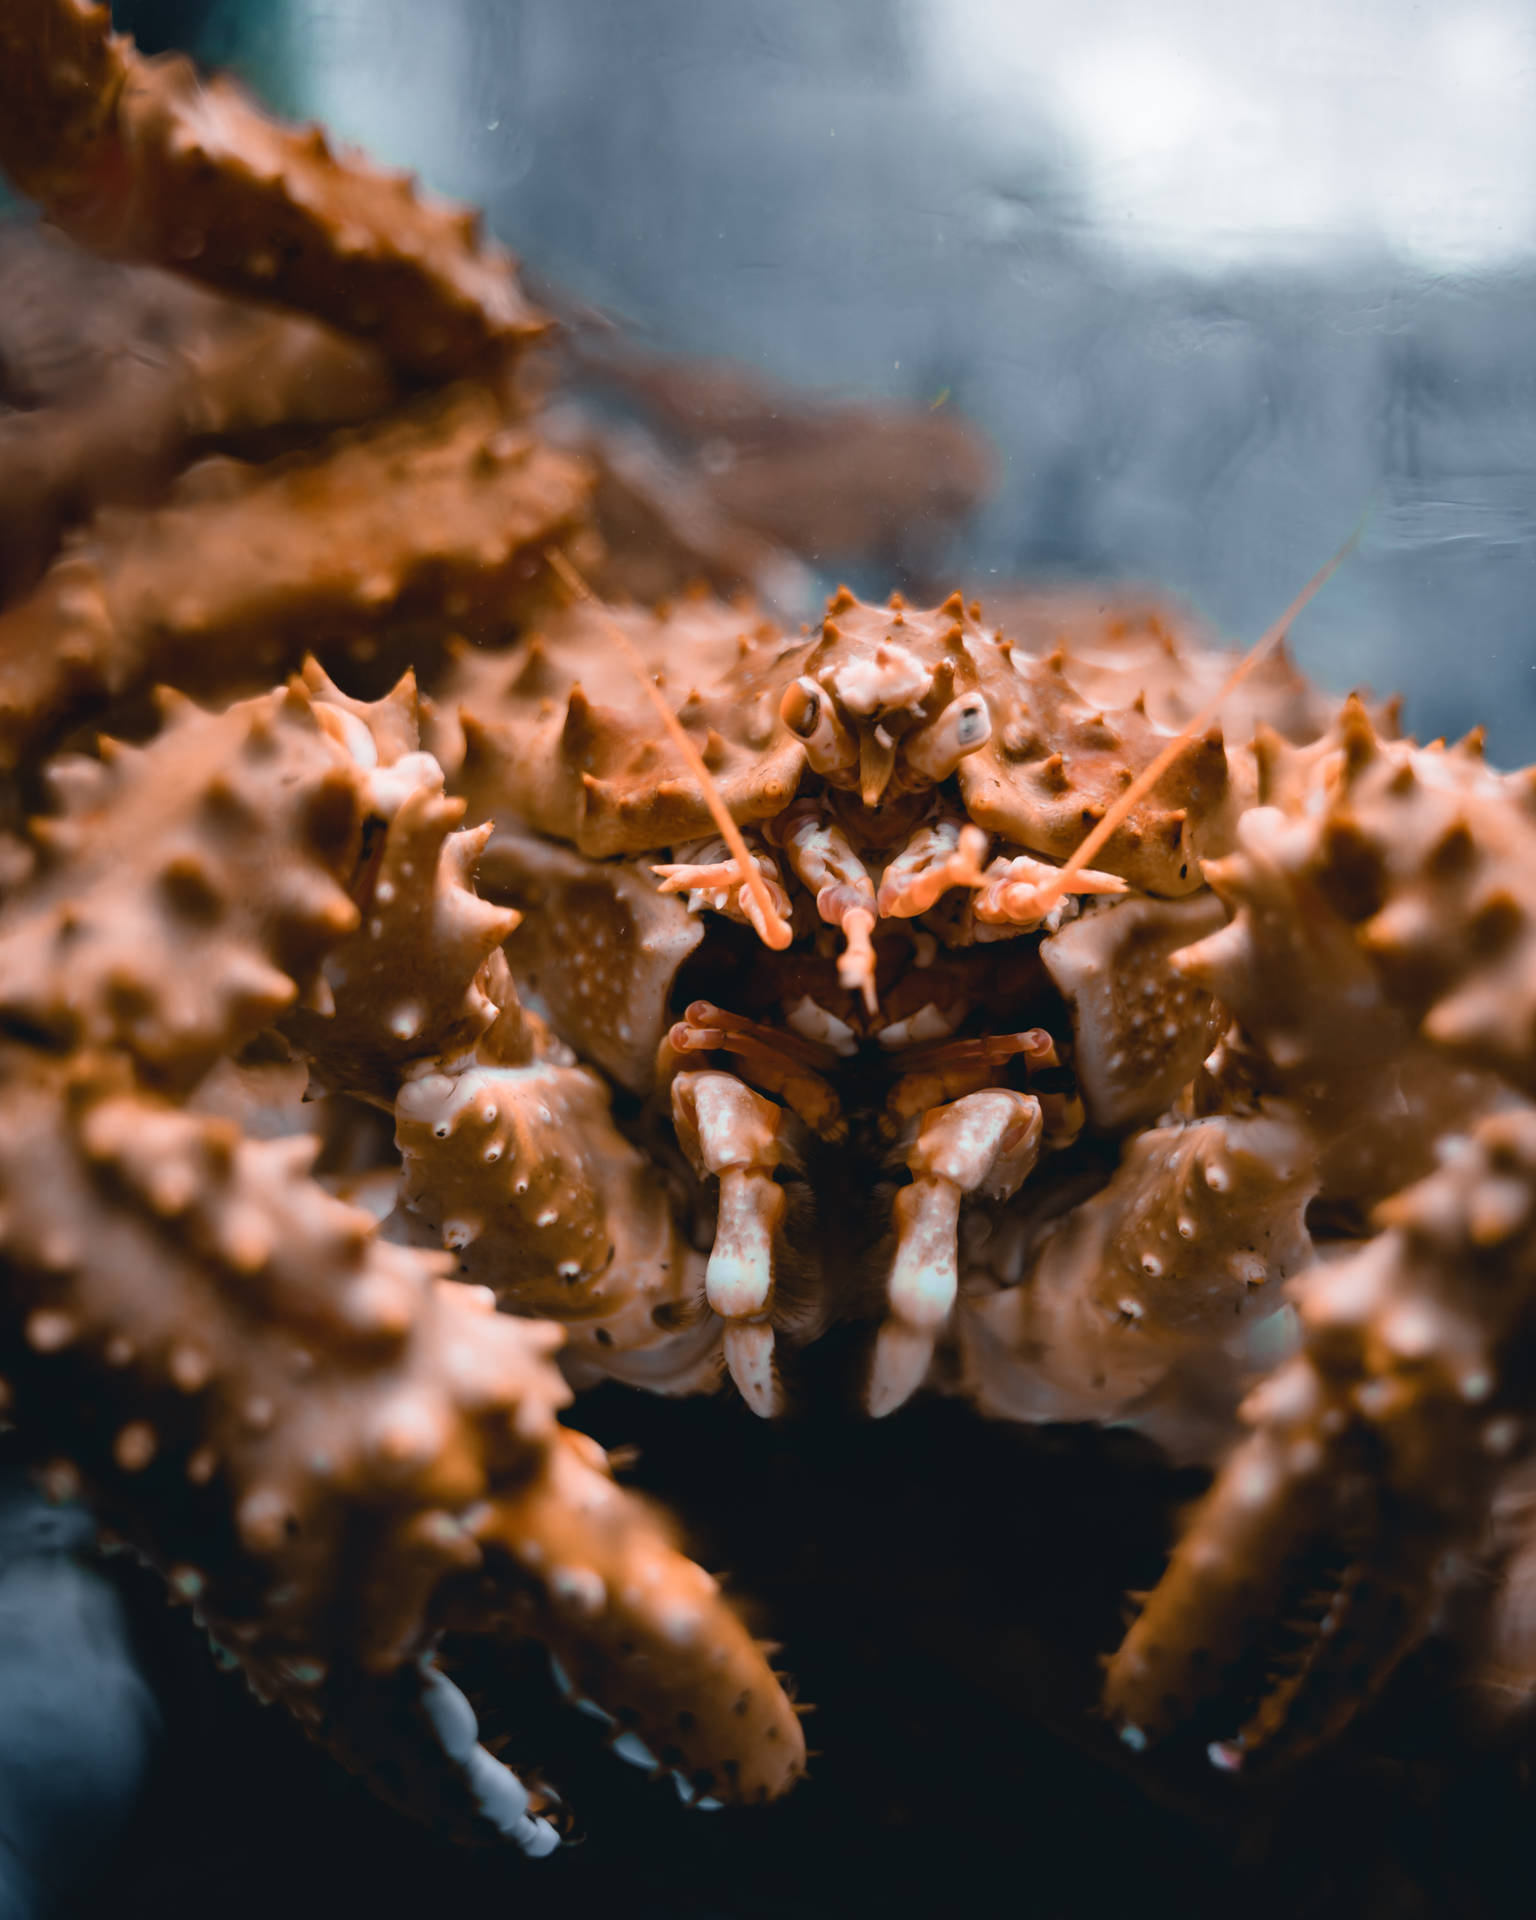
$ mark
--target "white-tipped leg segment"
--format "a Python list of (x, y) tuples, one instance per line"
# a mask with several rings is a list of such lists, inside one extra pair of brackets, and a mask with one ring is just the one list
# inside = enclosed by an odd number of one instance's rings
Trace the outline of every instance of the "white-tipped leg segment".
[(775, 1365), (771, 1317), (775, 1275), (775, 1245), (786, 1207), (786, 1194), (773, 1175), (787, 1155), (781, 1135), (786, 1117), (781, 1109), (729, 1073), (705, 1072), (678, 1075), (672, 1086), (673, 1115), (681, 1143), (698, 1170), (721, 1181), (715, 1241), (706, 1270), (706, 1295), (711, 1309), (725, 1322), (724, 1351), (733, 1380), (753, 1411), (766, 1418), (781, 1410), (782, 1396)]
[(895, 1204), (897, 1247), (888, 1283), (888, 1316), (877, 1334), (867, 1395), (868, 1411), (877, 1418), (896, 1410), (920, 1387), (931, 1363), (935, 1341), (952, 1310), (958, 1290), (958, 1224), (962, 1196), (980, 1192), (995, 1200), (1006, 1199), (1022, 1183), (1037, 1159), (1044, 1122), (1037, 1098), (1008, 1089), (987, 1089), (929, 1110), (906, 1158), (913, 1182), (898, 1193)]

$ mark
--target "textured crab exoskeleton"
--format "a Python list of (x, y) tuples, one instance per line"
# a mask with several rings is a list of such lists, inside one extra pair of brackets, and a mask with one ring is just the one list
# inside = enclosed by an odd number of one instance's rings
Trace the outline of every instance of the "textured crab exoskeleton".
[(1347, 705), (1333, 740), (1300, 781), (1274, 781), (1283, 804), (1247, 816), (1238, 852), (1212, 875), (1237, 912), (1230, 925), (1176, 960), (1236, 1013), (1236, 1028), (1214, 1059), (1206, 1098), (1231, 1101), (1258, 1087), (1286, 1095), (1318, 1145), (1323, 1190), (1358, 1218), (1374, 1203), (1382, 1233), (1340, 1264), (1325, 1264), (1293, 1283), (1303, 1351), (1254, 1394), (1247, 1413), (1256, 1430), (1228, 1462), (1110, 1671), (1109, 1699), (1135, 1743), (1166, 1730), (1219, 1687), (1286, 1604), (1302, 1568), (1312, 1576), (1308, 1633), (1237, 1739), (1212, 1749), (1219, 1761), (1298, 1753), (1338, 1730), (1427, 1631), (1445, 1594), (1451, 1550), (1477, 1548), (1497, 1479), (1522, 1443), (1529, 1377), (1531, 1116), (1516, 1092), (1530, 1093), (1535, 1052), (1528, 959), (1533, 841), (1529, 777), (1492, 774), (1474, 741), (1449, 751), (1381, 740), (1357, 702)]
[(546, 324), (523, 297), (509, 256), (480, 240), (477, 214), (422, 200), (409, 177), (384, 173), (355, 154), (334, 157), (320, 128), (293, 129), (271, 119), (228, 77), (203, 77), (180, 55), (146, 60), (125, 37), (112, 34), (109, 9), (88, 0), (10, 0), (0, 27), (0, 166), (64, 229), (98, 251), (174, 267), (227, 290), (296, 306), (373, 341), (403, 369), (439, 379), (493, 349), (516, 349), (542, 333)]
[(1253, 1431), (1229, 1459), (1109, 1671), (1108, 1703), (1137, 1747), (1217, 1692), (1286, 1604), (1304, 1600), (1311, 1630), (1236, 1736), (1212, 1747), (1219, 1765), (1278, 1749), (1292, 1759), (1337, 1731), (1429, 1628), (1447, 1590), (1454, 1548), (1476, 1551), (1495, 1484), (1527, 1436), (1536, 1217), (1536, 1115), (1523, 1109), (1485, 1119), (1470, 1137), (1447, 1142), (1442, 1169), (1380, 1208), (1381, 1235), (1344, 1261), (1314, 1270), (1294, 1283), (1303, 1350), (1255, 1390), (1244, 1410)]
[[(1007, 1124), (980, 1160), (955, 1160), (943, 1205), (918, 1201), (945, 1131), (988, 1088), (1036, 1103), (1043, 1146), (1055, 1165), (1088, 1123), (1100, 1150), (1178, 1101), (1226, 1017), (1169, 956), (1222, 923), (1223, 906), (1201, 883), (1199, 859), (1226, 850), (1260, 769), (1210, 727), (1188, 743), (1136, 707), (1096, 711), (1076, 693), (1067, 656), (1027, 654), (955, 597), (936, 610), (869, 606), (840, 590), (818, 629), (793, 637), (749, 614), (695, 599), (656, 616), (578, 606), (505, 654), (463, 653), (437, 693), (439, 743), (474, 814), (495, 819), (481, 882), (525, 914), (507, 949), (514, 973), (574, 1049), (654, 1107), (653, 1148), (683, 1138), (697, 1181), (687, 1211), (715, 1221), (704, 1299), (722, 1321), (726, 1362), (750, 1405), (772, 1413), (783, 1401), (772, 1334), (794, 1346), (841, 1317), (876, 1318), (885, 1291), (894, 1315), (876, 1343), (869, 1406), (889, 1412), (921, 1384), (938, 1343), (959, 1337), (965, 1386), (992, 1412), (1113, 1418), (1164, 1394), (1171, 1438), (1185, 1365), (1230, 1379), (1247, 1355), (1239, 1327), (1269, 1310), (1264, 1281), (1293, 1271), (1311, 1255), (1300, 1214), (1315, 1185), (1310, 1150), (1287, 1119), (1204, 1121), (1206, 1136), (1254, 1134), (1266, 1170), (1217, 1207), (1216, 1234), (1250, 1278), (1183, 1301), (1175, 1279), (1129, 1310), (1129, 1282), (1095, 1279), (1061, 1227), (1030, 1273), (1012, 1218), (1050, 1178), (1004, 1172)], [(1113, 1249), (1177, 1211), (1179, 1152), (1127, 1157), (1106, 1274), (1154, 1255)], [(748, 833), (747, 850), (780, 924), (762, 918), (736, 856), (711, 834), (710, 795), (678, 747), (659, 736), (630, 649), (699, 751), (703, 775)], [(713, 1106), (702, 1133), (687, 1076), (733, 1075), (786, 1116), (785, 1145), (751, 1147), (752, 1110)], [(1058, 877), (1060, 860), (1158, 754), (1168, 755), (1154, 786), (1113, 824), (1097, 870)], [(1072, 1082), (1036, 1099), (1031, 1080), (1061, 1063), (1042, 1020), (1072, 1044)], [(873, 1203), (833, 1225), (826, 1199), (865, 1189)], [(996, 1231), (992, 1253), (960, 1260), (960, 1236)], [(1092, 1324), (1071, 1338), (1051, 1316), (1082, 1311)], [(1061, 890), (1089, 901), (1080, 918), (1051, 895)], [(785, 1231), (786, 1194), (807, 1224)], [(1096, 1183), (1080, 1151), (1073, 1177)], [(1289, 674), (1275, 698), (1294, 705)]]
[[(544, 438), (508, 368), (543, 325), (474, 223), (172, 61), (144, 61), (85, 0), (14, 0), (0, 20), (0, 165), (86, 243), (316, 316), (370, 342), (306, 341), (358, 391), (309, 425), (396, 400), (395, 382), (449, 381), (368, 425), (262, 463), (206, 462), (137, 512), (73, 480), (88, 521), (0, 622), (0, 754), (19, 782), (65, 725), (168, 678), (233, 699), (316, 647), (341, 675), (413, 661), (433, 702), (425, 751), (413, 677), (381, 701), (350, 699), (320, 670), (214, 715), (164, 694), (158, 734), (46, 766), (62, 812), (6, 846), (0, 932), (0, 1366), (10, 1414), (89, 1472), (115, 1525), (164, 1569), (250, 1676), (383, 1790), (452, 1830), (553, 1844), (526, 1790), (478, 1746), (473, 1710), (432, 1663), (439, 1635), (541, 1638), (566, 1692), (625, 1728), (614, 1747), (674, 1772), (689, 1802), (772, 1797), (802, 1770), (799, 1722), (741, 1622), (557, 1413), (575, 1382), (606, 1375), (668, 1393), (708, 1390), (728, 1372), (756, 1412), (785, 1406), (796, 1349), (843, 1319), (868, 1327), (867, 1410), (886, 1415), (931, 1379), (1001, 1418), (1131, 1421), (1190, 1458), (1224, 1451), (1243, 1384), (1301, 1329), (1110, 1675), (1110, 1704), (1138, 1746), (1230, 1681), (1310, 1571), (1317, 1630), (1220, 1759), (1301, 1750), (1337, 1728), (1435, 1616), (1449, 1549), (1472, 1545), (1526, 1441), (1536, 1025), (1531, 779), (1494, 776), (1473, 752), (1382, 741), (1357, 702), (1337, 715), (1266, 647), (1244, 679), (1158, 613), (1056, 594), (996, 607), (871, 605), (840, 589), (817, 626), (789, 635), (747, 607), (552, 608), (551, 576), (574, 588), (592, 476)], [(341, 1112), (387, 1111), (404, 1161), (400, 1208), (382, 1230), (311, 1177), (312, 1140), (258, 1142), (217, 1111), (255, 1071), (299, 1072)], [(249, 400), (208, 366), (209, 434), (239, 426)], [(43, 478), (33, 576), (65, 481)]]
[(298, 660), (319, 635), (342, 650), (370, 654), (387, 628), (409, 630), (420, 650), (451, 628), (487, 624), (496, 633), (541, 576), (543, 545), (579, 525), (587, 490), (586, 470), (512, 421), (491, 389), (471, 384), (442, 390), (347, 437), (265, 466), (213, 459), (191, 469), (166, 501), (149, 512), (108, 507), (74, 536), (32, 592), (0, 613), (0, 765), (11, 767), (82, 707), (134, 691), (151, 674), (184, 683), (253, 689)]
[(168, 272), (106, 264), (68, 245), (59, 234), (15, 225), (0, 232), (0, 271), (7, 293), (0, 319), (0, 596), (18, 595), (46, 570), (66, 529), (106, 504), (143, 506), (163, 493), (193, 456), (230, 440), (278, 446), (368, 418), (395, 404), (398, 386), (380, 355), (366, 345), (299, 315), (252, 307), (191, 285)]
[(601, 1450), (554, 1423), (570, 1391), (550, 1361), (556, 1327), (496, 1317), (491, 1294), (444, 1277), (451, 1261), (380, 1242), (372, 1218), (332, 1199), (307, 1176), (316, 1141), (245, 1142), (230, 1122), (187, 1114), (167, 1102), (277, 1016), (345, 1025), (327, 1071), (360, 1061), (371, 1004), (379, 1033), (364, 1084), (387, 1085), (402, 1037), (379, 994), (330, 1015), (321, 962), (366, 944), (382, 887), (402, 888), (396, 922), (416, 929), (414, 956), (433, 987), (415, 1037), (429, 1051), (519, 1020), (502, 972), (502, 1006), (472, 984), (514, 916), (475, 900), (451, 854), (415, 866), (405, 853), (438, 852), (460, 804), (443, 800), (437, 764), (416, 748), (410, 687), (366, 708), (311, 678), (213, 716), (177, 699), (151, 745), (59, 765), (69, 814), (36, 824), (42, 867), (0, 916), (7, 971), (4, 1127), (0, 1151), (0, 1227), (11, 1272), (4, 1323), (7, 1414), (82, 1468), (116, 1527), (162, 1567), (252, 1679), (395, 1796), (465, 1832), (498, 1832), (537, 1852), (554, 1842), (518, 1783), (473, 1742), (473, 1715), (429, 1659), (442, 1632), (537, 1636), (571, 1677), (679, 1774), (685, 1798), (756, 1798), (783, 1790), (804, 1758), (797, 1720), (747, 1632), (647, 1511), (608, 1480)]

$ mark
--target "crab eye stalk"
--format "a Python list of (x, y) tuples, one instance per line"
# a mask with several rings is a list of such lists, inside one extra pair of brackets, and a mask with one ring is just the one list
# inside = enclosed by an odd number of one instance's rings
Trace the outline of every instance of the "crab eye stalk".
[(952, 700), (930, 726), (908, 739), (904, 753), (908, 767), (923, 779), (936, 784), (947, 778), (963, 758), (981, 748), (991, 738), (992, 720), (986, 701), (981, 691), (971, 691)]
[(827, 776), (856, 770), (858, 761), (857, 745), (836, 714), (831, 696), (812, 679), (802, 676), (786, 688), (780, 704), (781, 717), (788, 729), (805, 743), (810, 764), (817, 773)]

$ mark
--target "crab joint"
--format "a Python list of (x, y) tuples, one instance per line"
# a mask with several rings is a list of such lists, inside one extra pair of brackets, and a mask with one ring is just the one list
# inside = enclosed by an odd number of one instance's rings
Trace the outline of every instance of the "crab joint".
[(914, 1179), (896, 1197), (897, 1248), (888, 1283), (888, 1316), (877, 1335), (867, 1395), (868, 1412), (879, 1418), (899, 1408), (922, 1383), (932, 1359), (936, 1337), (951, 1313), (958, 1290), (958, 1228), (961, 1197), (979, 1192), (999, 1201), (1010, 1196), (1034, 1167), (1044, 1122), (1038, 1099), (1009, 1089), (974, 1092), (928, 1112), (906, 1160)]
[(808, 800), (796, 803), (768, 828), (769, 835), (783, 850), (796, 877), (815, 893), (817, 910), (822, 920), (843, 930), (847, 944), (838, 964), (839, 983), (847, 990), (860, 992), (870, 1013), (876, 1010), (874, 954), (871, 938), (878, 914), (874, 883), (842, 829), (824, 818), (816, 801)]
[(777, 1240), (786, 1207), (785, 1193), (773, 1173), (786, 1156), (781, 1137), (785, 1116), (781, 1109), (727, 1072), (680, 1073), (672, 1087), (673, 1116), (681, 1142), (699, 1173), (719, 1177), (720, 1189), (715, 1240), (705, 1274), (706, 1297), (713, 1311), (725, 1322), (724, 1352), (733, 1379), (751, 1410), (767, 1418), (781, 1410), (782, 1397), (774, 1361), (774, 1337), (769, 1317), (773, 1302)]
[(975, 919), (984, 924), (998, 924), (1029, 928), (1039, 925), (1060, 899), (1067, 894), (1096, 895), (1127, 892), (1127, 884), (1123, 877), (1080, 867), (1064, 878), (1064, 870), (1025, 854), (995, 860), (988, 869), (974, 898)]
[(952, 887), (982, 887), (985, 880), (982, 868), (989, 840), (983, 829), (950, 812), (919, 827), (885, 869), (878, 894), (878, 910), (882, 917), (910, 918), (928, 910)]

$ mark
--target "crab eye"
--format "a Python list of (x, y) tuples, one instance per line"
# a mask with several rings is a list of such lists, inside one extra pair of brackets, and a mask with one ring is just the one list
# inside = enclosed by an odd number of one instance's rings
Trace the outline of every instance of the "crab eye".
[(906, 758), (908, 766), (923, 778), (936, 783), (948, 777), (963, 758), (981, 748), (991, 736), (992, 726), (990, 712), (984, 697), (979, 691), (971, 691), (951, 701), (932, 724), (907, 741)]
[(823, 697), (820, 690), (808, 681), (802, 679), (792, 683), (786, 689), (781, 702), (781, 716), (788, 728), (803, 740), (809, 740), (816, 731), (820, 718)]
[(857, 744), (837, 716), (830, 695), (813, 680), (802, 676), (787, 687), (781, 701), (780, 712), (786, 726), (805, 743), (809, 762), (817, 773), (830, 776), (856, 769), (858, 760)]

